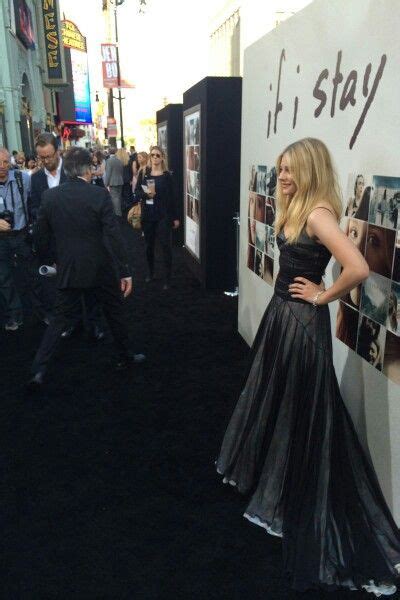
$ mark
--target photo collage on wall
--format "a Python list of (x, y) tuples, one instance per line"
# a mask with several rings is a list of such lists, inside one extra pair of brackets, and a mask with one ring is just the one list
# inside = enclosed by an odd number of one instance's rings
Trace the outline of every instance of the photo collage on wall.
[(248, 236), (247, 267), (269, 285), (273, 284), (274, 269), (275, 223), (276, 204), (275, 200), (276, 180), (276, 170), (274, 166), (270, 169), (262, 165), (252, 165), (250, 169), (250, 176), (248, 190)]
[(185, 115), (184, 129), (185, 141), (185, 244), (197, 258), (200, 258), (200, 152), (200, 110)]
[(370, 176), (363, 174), (349, 174), (345, 216), (342, 221), (342, 226), (346, 234), (362, 253), (369, 265), (370, 273), (367, 279), (341, 299), (337, 317), (336, 336), (350, 348), (396, 383), (400, 383), (400, 177)]

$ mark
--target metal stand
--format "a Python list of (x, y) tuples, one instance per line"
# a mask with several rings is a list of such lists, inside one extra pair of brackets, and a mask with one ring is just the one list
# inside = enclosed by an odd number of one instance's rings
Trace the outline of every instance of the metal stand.
[(224, 291), (224, 295), (232, 297), (237, 297), (239, 294), (239, 288), (238, 284), (239, 280), (239, 259), (240, 237), (240, 213), (237, 212), (235, 216), (232, 220), (236, 223), (236, 262), (237, 284), (233, 291)]

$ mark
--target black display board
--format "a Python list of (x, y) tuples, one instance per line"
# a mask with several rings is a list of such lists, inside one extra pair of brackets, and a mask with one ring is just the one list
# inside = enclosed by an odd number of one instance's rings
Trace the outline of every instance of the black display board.
[(241, 110), (242, 86), (242, 79), (238, 77), (207, 77), (184, 93), (183, 111), (184, 175), (184, 187), (185, 217), (184, 221), (185, 251), (187, 264), (206, 289), (233, 289), (237, 284), (236, 261), (236, 237), (234, 217), (239, 210), (240, 186)]
[(183, 220), (184, 216), (183, 193), (183, 172), (182, 155), (183, 151), (182, 142), (183, 138), (182, 129), (182, 118), (183, 104), (170, 104), (156, 112), (157, 122), (157, 142), (163, 149), (166, 153), (167, 157), (169, 170), (172, 172), (176, 193), (178, 208), (178, 214), (181, 225), (179, 229), (173, 231), (174, 244), (181, 246), (183, 243)]

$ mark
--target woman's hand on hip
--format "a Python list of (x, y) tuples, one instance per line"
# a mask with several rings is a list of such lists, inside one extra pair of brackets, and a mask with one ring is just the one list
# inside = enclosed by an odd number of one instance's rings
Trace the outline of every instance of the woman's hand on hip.
[(297, 277), (293, 279), (293, 283), (288, 286), (289, 291), (292, 297), (303, 300), (307, 302), (312, 303), (318, 293), (325, 290), (324, 283), (322, 282), (318, 285), (303, 277)]

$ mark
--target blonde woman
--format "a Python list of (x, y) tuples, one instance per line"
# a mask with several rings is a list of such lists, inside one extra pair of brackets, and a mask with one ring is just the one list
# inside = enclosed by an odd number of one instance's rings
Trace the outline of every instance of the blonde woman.
[(172, 269), (172, 229), (179, 227), (174, 187), (171, 174), (168, 170), (164, 152), (159, 146), (152, 146), (150, 150), (150, 164), (140, 170), (134, 196), (141, 201), (142, 215), (141, 220), (146, 246), (146, 255), (148, 266), (147, 283), (154, 279), (154, 271), (155, 259), (154, 255), (156, 238), (158, 238), (162, 250), (164, 266), (164, 277), (163, 290), (169, 289)]
[[(342, 206), (337, 180), (327, 147), (317, 139), (305, 138), (288, 146), (277, 159), (279, 213), (276, 225), (277, 240), (280, 251), (280, 269), (275, 286), (275, 293), (261, 322), (251, 353), (251, 361), (244, 387), (224, 437), (217, 468), (227, 482), (237, 487), (240, 492), (252, 494), (244, 516), (274, 535), (283, 538), (284, 571), (293, 589), (300, 591), (318, 587), (331, 591), (341, 587), (364, 589), (377, 595), (389, 595), (397, 591), (394, 583), (400, 568), (400, 535), (383, 497), (373, 468), (361, 446), (341, 396), (333, 365), (329, 309), (328, 304), (346, 294), (368, 276), (368, 266), (358, 249), (338, 226)], [(328, 289), (324, 288), (322, 277), (332, 254), (342, 266), (341, 275)]]

